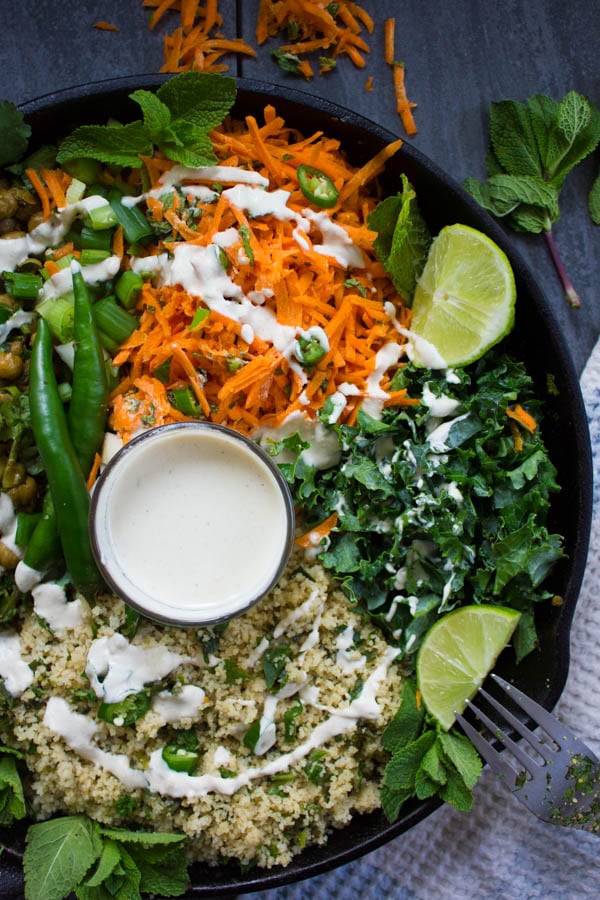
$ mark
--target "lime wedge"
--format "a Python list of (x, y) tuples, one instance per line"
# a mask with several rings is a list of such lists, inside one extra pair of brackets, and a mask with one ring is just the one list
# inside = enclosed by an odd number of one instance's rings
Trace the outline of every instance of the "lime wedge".
[(484, 234), (468, 226), (453, 224), (442, 229), (432, 243), (428, 257), (414, 294), (410, 332), (414, 336), (412, 357), (415, 363), (431, 368), (461, 366), (475, 361), (510, 331), (513, 325), (516, 290), (512, 268), (504, 252)]
[(449, 729), (455, 721), (455, 712), (462, 713), (468, 701), (474, 696), (493, 667), (497, 658), (512, 636), (521, 614), (510, 608), (485, 605), (472, 605), (456, 609), (439, 619), (426, 634), (418, 654), (416, 665), (417, 681), (423, 702), (431, 715), (437, 719), (445, 730)]

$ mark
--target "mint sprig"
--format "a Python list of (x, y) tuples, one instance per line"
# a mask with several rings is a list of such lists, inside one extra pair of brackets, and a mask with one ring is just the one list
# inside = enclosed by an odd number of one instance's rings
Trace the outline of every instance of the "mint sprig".
[[(485, 183), (469, 177), (463, 184), (480, 205), (496, 216), (504, 219), (514, 230), (538, 234), (543, 233), (569, 303), (577, 308), (582, 304), (561, 260), (551, 227), (560, 219), (559, 197), (565, 180), (570, 171), (593, 152), (600, 140), (600, 112), (585, 96), (571, 90), (558, 102), (545, 95), (534, 95), (524, 102), (508, 100), (490, 104), (489, 134), (490, 149), (486, 165), (488, 177)], [(591, 191), (590, 210), (594, 221), (600, 222), (600, 184)]]
[(210, 131), (222, 122), (230, 110), (236, 95), (236, 84), (234, 78), (212, 73), (186, 72), (175, 76), (160, 86), (156, 92), (138, 90), (129, 95), (140, 107), (143, 118), (127, 124), (87, 125), (79, 127), (62, 142), (56, 159), (61, 165), (78, 158), (91, 158), (101, 163), (126, 167), (141, 168), (143, 156), (150, 156), (157, 149), (174, 162), (193, 167), (214, 164), (216, 157), (209, 137)]
[(61, 900), (74, 892), (78, 900), (104, 900), (109, 897), (118, 900), (141, 900), (143, 893), (167, 897), (182, 896), (190, 885), (184, 848), (185, 835), (168, 833), (142, 832), (106, 827), (82, 815), (73, 815), (35, 824), (29, 828), (23, 862), (25, 875), (25, 900)]
[(368, 218), (368, 227), (377, 232), (374, 248), (399, 293), (407, 304), (411, 303), (417, 279), (420, 275), (423, 268), (431, 241), (431, 235), (417, 205), (416, 192), (406, 176), (401, 174), (401, 190), (397, 195), (387, 197), (380, 202)]
[(469, 740), (456, 730), (447, 733), (426, 716), (424, 710), (418, 703), (414, 680), (409, 679), (404, 682), (399, 710), (383, 732), (382, 743), (392, 756), (386, 766), (381, 792), (382, 809), (390, 822), (396, 819), (402, 805), (412, 797), (424, 800), (437, 795), (443, 800), (461, 811), (470, 811), (473, 800), (472, 791), (481, 773), (482, 767), (481, 760)]

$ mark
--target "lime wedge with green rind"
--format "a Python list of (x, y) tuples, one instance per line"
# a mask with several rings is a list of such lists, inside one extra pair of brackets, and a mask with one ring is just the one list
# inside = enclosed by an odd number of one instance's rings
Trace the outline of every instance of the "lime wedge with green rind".
[(518, 611), (504, 607), (488, 605), (470, 605), (451, 611), (438, 620), (425, 635), (417, 656), (416, 666), (417, 682), (423, 703), (431, 715), (447, 730), (455, 723), (455, 712), (462, 713), (470, 699), (475, 695), (494, 666), (499, 655), (510, 640), (520, 618)]
[[(442, 229), (432, 243), (425, 266), (416, 287), (412, 307), (410, 331), (414, 338), (411, 356), (416, 364), (432, 368), (464, 366), (478, 359), (492, 346), (501, 340), (513, 327), (516, 296), (515, 280), (511, 265), (505, 253), (493, 241), (480, 231), (461, 224), (453, 224)], [(429, 346), (435, 352), (423, 352)]]

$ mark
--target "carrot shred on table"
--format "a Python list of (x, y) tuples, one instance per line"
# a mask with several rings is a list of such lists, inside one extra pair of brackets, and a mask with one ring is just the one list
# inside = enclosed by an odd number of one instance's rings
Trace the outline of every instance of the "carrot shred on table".
[(386, 63), (391, 66), (394, 64), (395, 56), (395, 27), (396, 23), (394, 17), (388, 17), (384, 23), (384, 59)]
[(118, 26), (110, 23), (106, 21), (101, 20), (94, 23), (93, 27), (99, 30), (118, 32), (120, 30)]
[(408, 99), (405, 84), (405, 67), (403, 63), (394, 63), (393, 70), (394, 88), (396, 99), (397, 110), (400, 116), (405, 130), (408, 136), (412, 136), (417, 133), (417, 129), (412, 110), (417, 104)]

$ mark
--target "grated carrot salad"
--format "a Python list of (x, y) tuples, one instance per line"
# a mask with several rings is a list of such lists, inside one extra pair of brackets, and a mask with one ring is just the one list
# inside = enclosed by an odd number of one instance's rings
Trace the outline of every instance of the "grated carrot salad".
[[(325, 332), (329, 346), (322, 358), (303, 375), (298, 364), (265, 339), (248, 335), (240, 323), (205, 306), (201, 297), (188, 294), (180, 284), (144, 283), (138, 302), (139, 326), (112, 360), (124, 375), (111, 399), (111, 426), (126, 442), (139, 427), (164, 424), (189, 418), (172, 405), (169, 392), (186, 387), (192, 390), (200, 416), (251, 435), (261, 428), (278, 428), (292, 412), (300, 412), (313, 420), (328, 398), (341, 389), (348, 397), (339, 421), (352, 424), (363, 399), (369, 395), (369, 378), (377, 371), (377, 352), (390, 343), (402, 343), (397, 326), (408, 327), (411, 312), (402, 302), (372, 248), (375, 235), (365, 224), (378, 199), (371, 183), (402, 142), (397, 140), (360, 169), (350, 165), (340, 150), (338, 141), (316, 133), (306, 138), (289, 128), (269, 105), (262, 125), (253, 117), (216, 130), (211, 137), (221, 165), (253, 169), (269, 180), (269, 191), (280, 189), (290, 192), (287, 208), (300, 216), (309, 204), (299, 188), (296, 169), (303, 162), (326, 172), (340, 190), (337, 206), (324, 215), (343, 227), (364, 260), (362, 266), (349, 270), (333, 257), (318, 251), (319, 235), (313, 228), (304, 249), (294, 237), (295, 222), (266, 214), (250, 218), (221, 194), (217, 200), (199, 203), (193, 227), (180, 205), (149, 197), (149, 208), (155, 221), (167, 222), (172, 230), (150, 250), (154, 254), (173, 247), (173, 240), (202, 247), (210, 246), (216, 233), (239, 228), (239, 240), (225, 247), (229, 276), (245, 296), (262, 291), (261, 301), (280, 324), (304, 330), (317, 326)], [(377, 379), (379, 388), (387, 392), (386, 405), (411, 405), (417, 402), (401, 391), (389, 390), (394, 367)], [(155, 184), (171, 164), (164, 159), (147, 160)], [(394, 304), (396, 322), (389, 314), (389, 303)]]

